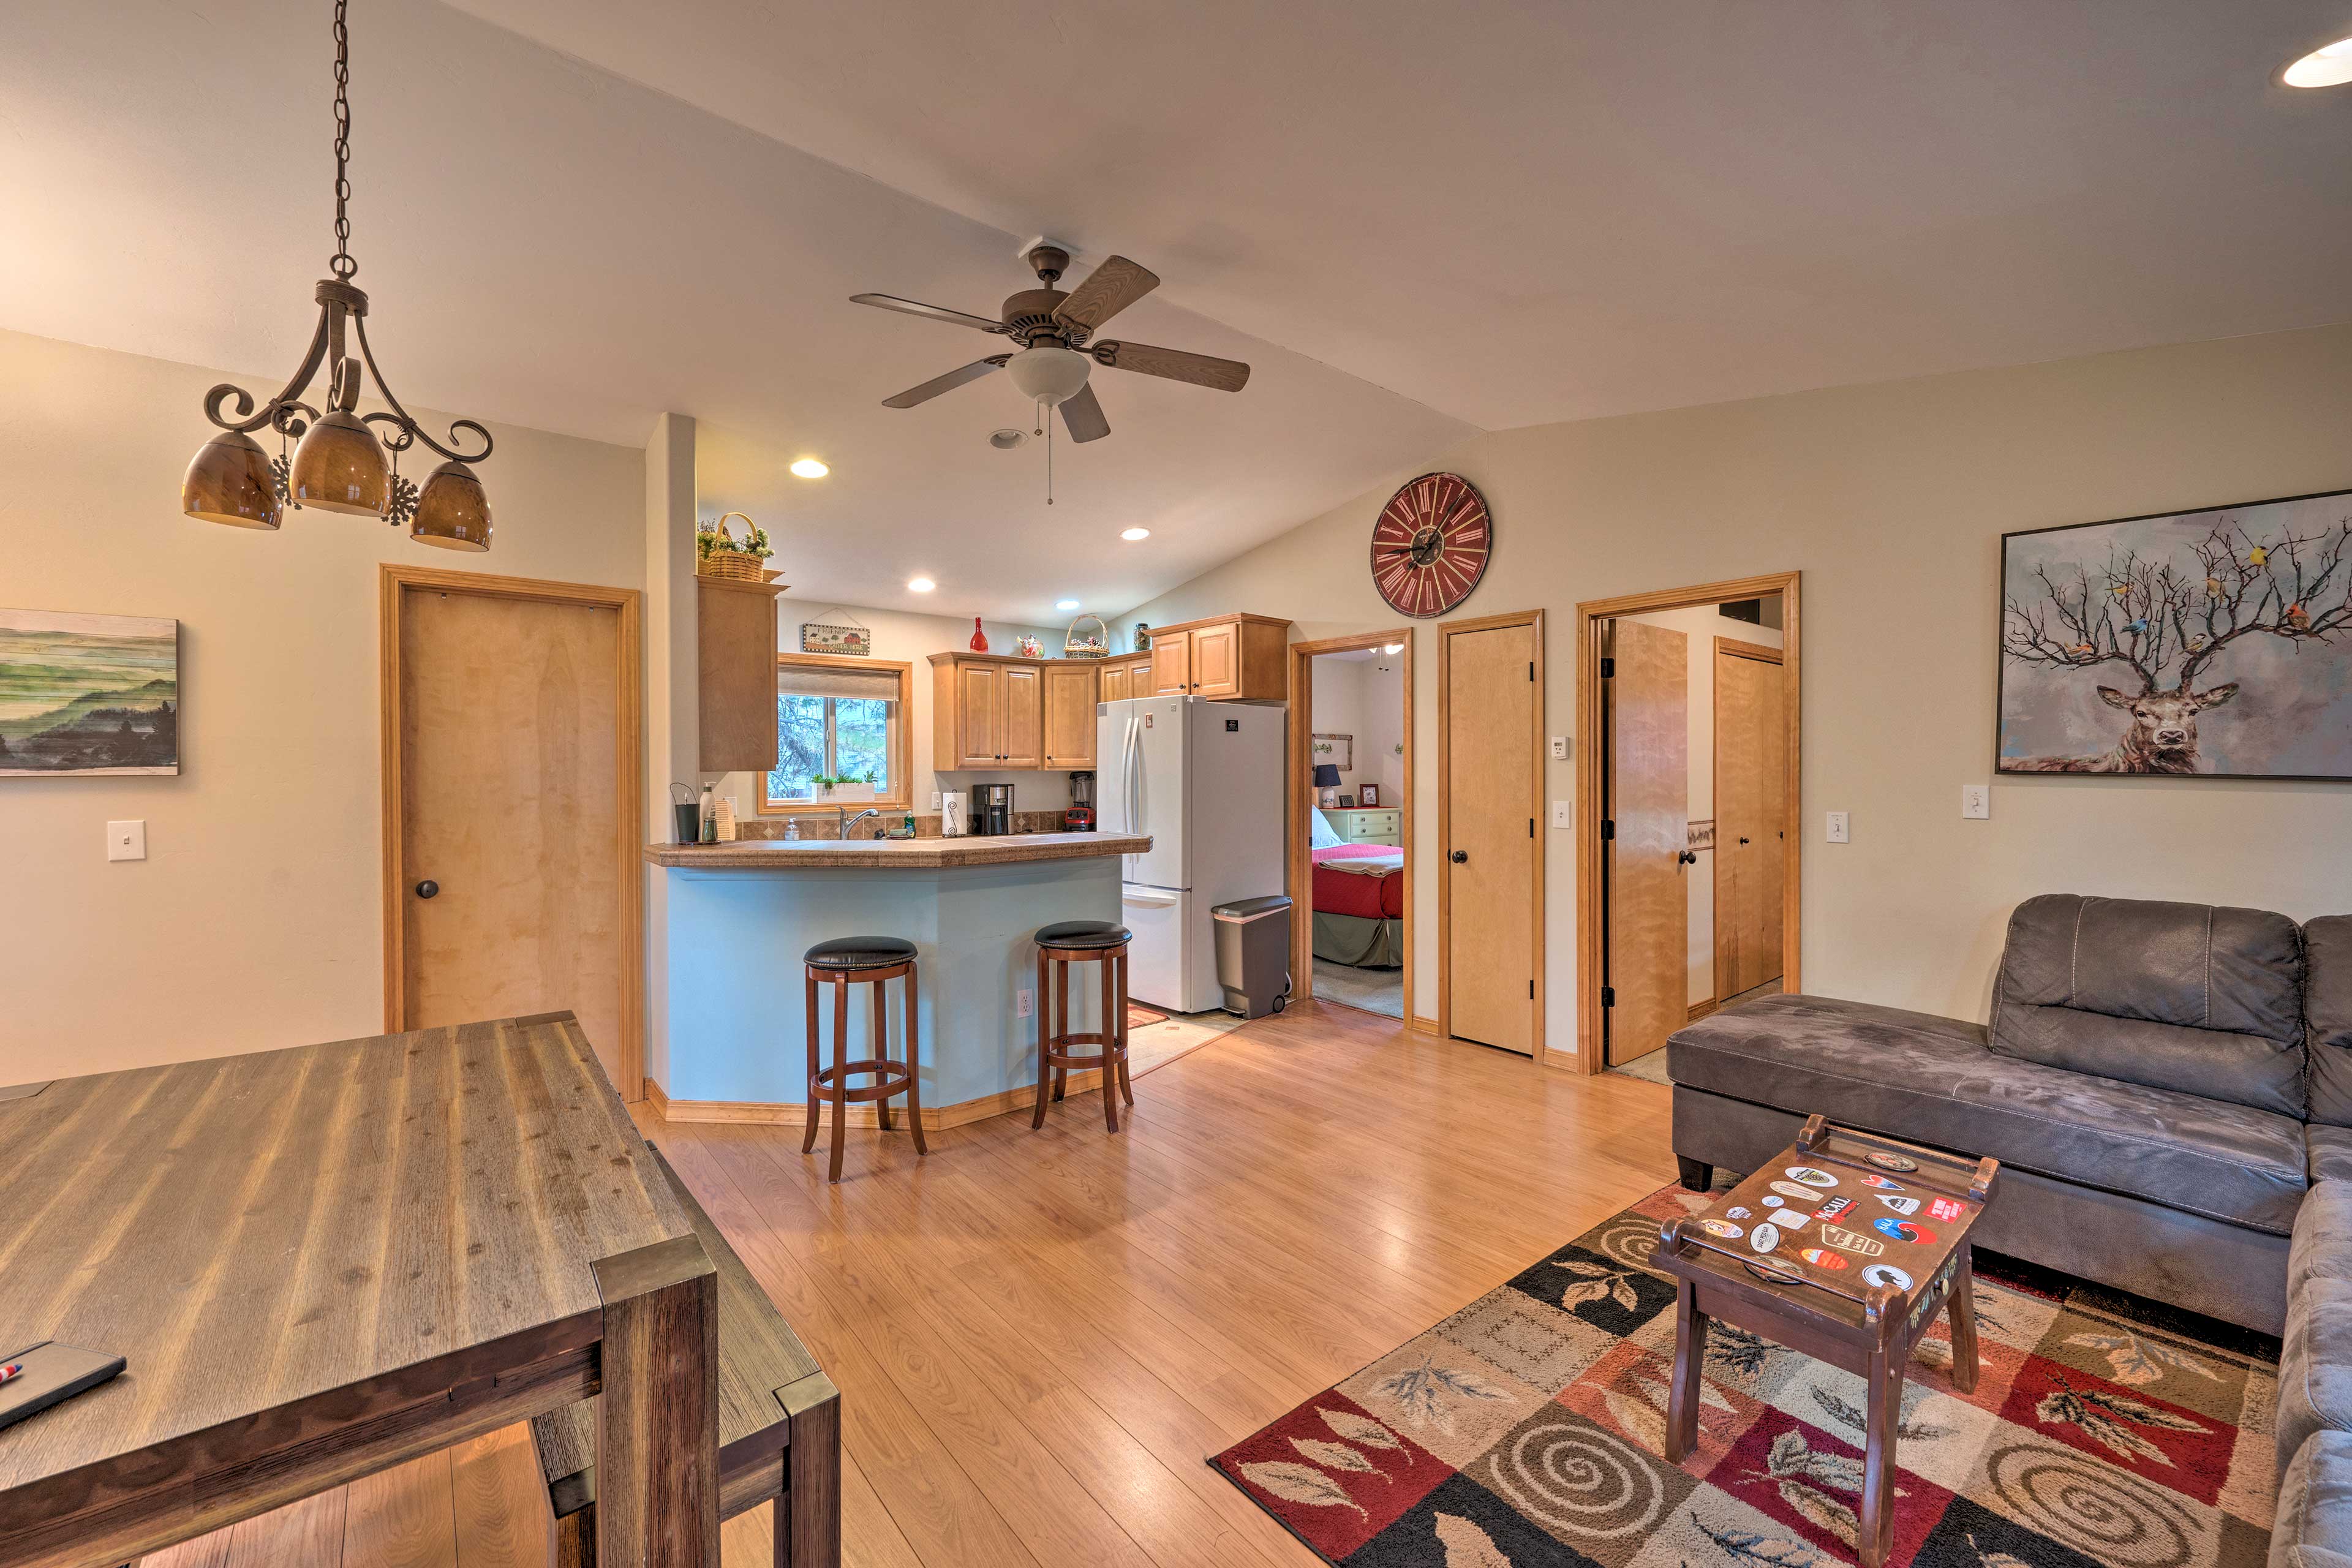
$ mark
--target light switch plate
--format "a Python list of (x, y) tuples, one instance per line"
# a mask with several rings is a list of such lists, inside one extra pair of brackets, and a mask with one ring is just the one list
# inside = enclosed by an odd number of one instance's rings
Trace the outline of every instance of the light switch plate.
[(1565, 800), (1553, 800), (1550, 808), (1550, 826), (1556, 829), (1570, 829), (1573, 827), (1572, 802)]
[(142, 820), (111, 821), (107, 824), (107, 857), (110, 861), (140, 860), (146, 858), (146, 843), (145, 824)]
[(929, 809), (932, 814), (939, 814), (942, 809), (941, 791), (932, 790), (929, 795)]
[(1842, 844), (1850, 842), (1850, 823), (1849, 813), (1844, 811), (1832, 811), (1827, 814), (1827, 843)]
[(1555, 761), (1565, 761), (1568, 757), (1568, 737), (1561, 735), (1556, 735), (1549, 738), (1549, 751), (1551, 759)]
[(1990, 786), (1983, 784), (1967, 784), (1962, 786), (1962, 817), (1968, 819), (1988, 819), (1990, 816)]

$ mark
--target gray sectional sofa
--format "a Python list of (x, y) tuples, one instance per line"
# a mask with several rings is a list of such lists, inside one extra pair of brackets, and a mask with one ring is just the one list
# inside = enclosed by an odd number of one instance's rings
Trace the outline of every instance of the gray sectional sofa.
[(2275, 1431), (2284, 1474), (2271, 1554), (2272, 1568), (2352, 1568), (2352, 915), (2295, 922), (2259, 910), (2050, 894), (2021, 904), (2011, 918), (1989, 1025), (1801, 994), (1771, 996), (1705, 1018), (1669, 1040), (1675, 1145), (1685, 1184), (1704, 1189), (1717, 1166), (1750, 1172), (1789, 1143), (1807, 1114), (2003, 1162), (2002, 1194), (1973, 1232), (1980, 1246), (2284, 1338)]

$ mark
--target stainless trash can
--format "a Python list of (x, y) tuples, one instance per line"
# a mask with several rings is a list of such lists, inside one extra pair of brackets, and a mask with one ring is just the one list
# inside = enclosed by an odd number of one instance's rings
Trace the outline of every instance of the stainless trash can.
[(1291, 900), (1287, 896), (1273, 895), (1216, 905), (1213, 910), (1217, 974), (1225, 1010), (1255, 1019), (1284, 1008), (1291, 988), (1289, 963)]

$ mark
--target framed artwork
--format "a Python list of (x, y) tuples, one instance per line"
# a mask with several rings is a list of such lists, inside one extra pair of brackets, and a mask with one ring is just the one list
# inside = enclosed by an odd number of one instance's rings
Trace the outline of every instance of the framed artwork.
[(1315, 733), (1311, 737), (1312, 762), (1319, 763), (1331, 763), (1343, 772), (1352, 771), (1352, 735)]
[(870, 657), (872, 652), (872, 633), (861, 626), (805, 623), (801, 626), (801, 652), (809, 653)]
[(0, 609), (0, 777), (108, 774), (177, 774), (178, 770), (177, 620)]
[(1381, 787), (1375, 783), (1368, 783), (1360, 786), (1360, 798), (1362, 806), (1368, 808), (1377, 808), (1380, 804)]
[(1712, 818), (1696, 820), (1686, 823), (1685, 847), (1694, 851), (1705, 849), (1709, 850), (1715, 848), (1716, 821)]
[(2339, 780), (2352, 778), (2352, 490), (2012, 533), (2002, 536), (2000, 650), (1996, 770), (2002, 773), (2083, 773)]

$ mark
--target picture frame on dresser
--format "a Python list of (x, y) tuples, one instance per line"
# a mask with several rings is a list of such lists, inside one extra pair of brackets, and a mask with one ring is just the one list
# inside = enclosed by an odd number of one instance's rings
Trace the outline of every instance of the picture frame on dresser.
[(1363, 808), (1377, 808), (1380, 805), (1380, 787), (1377, 784), (1368, 783), (1360, 786), (1358, 794), (1358, 802)]

